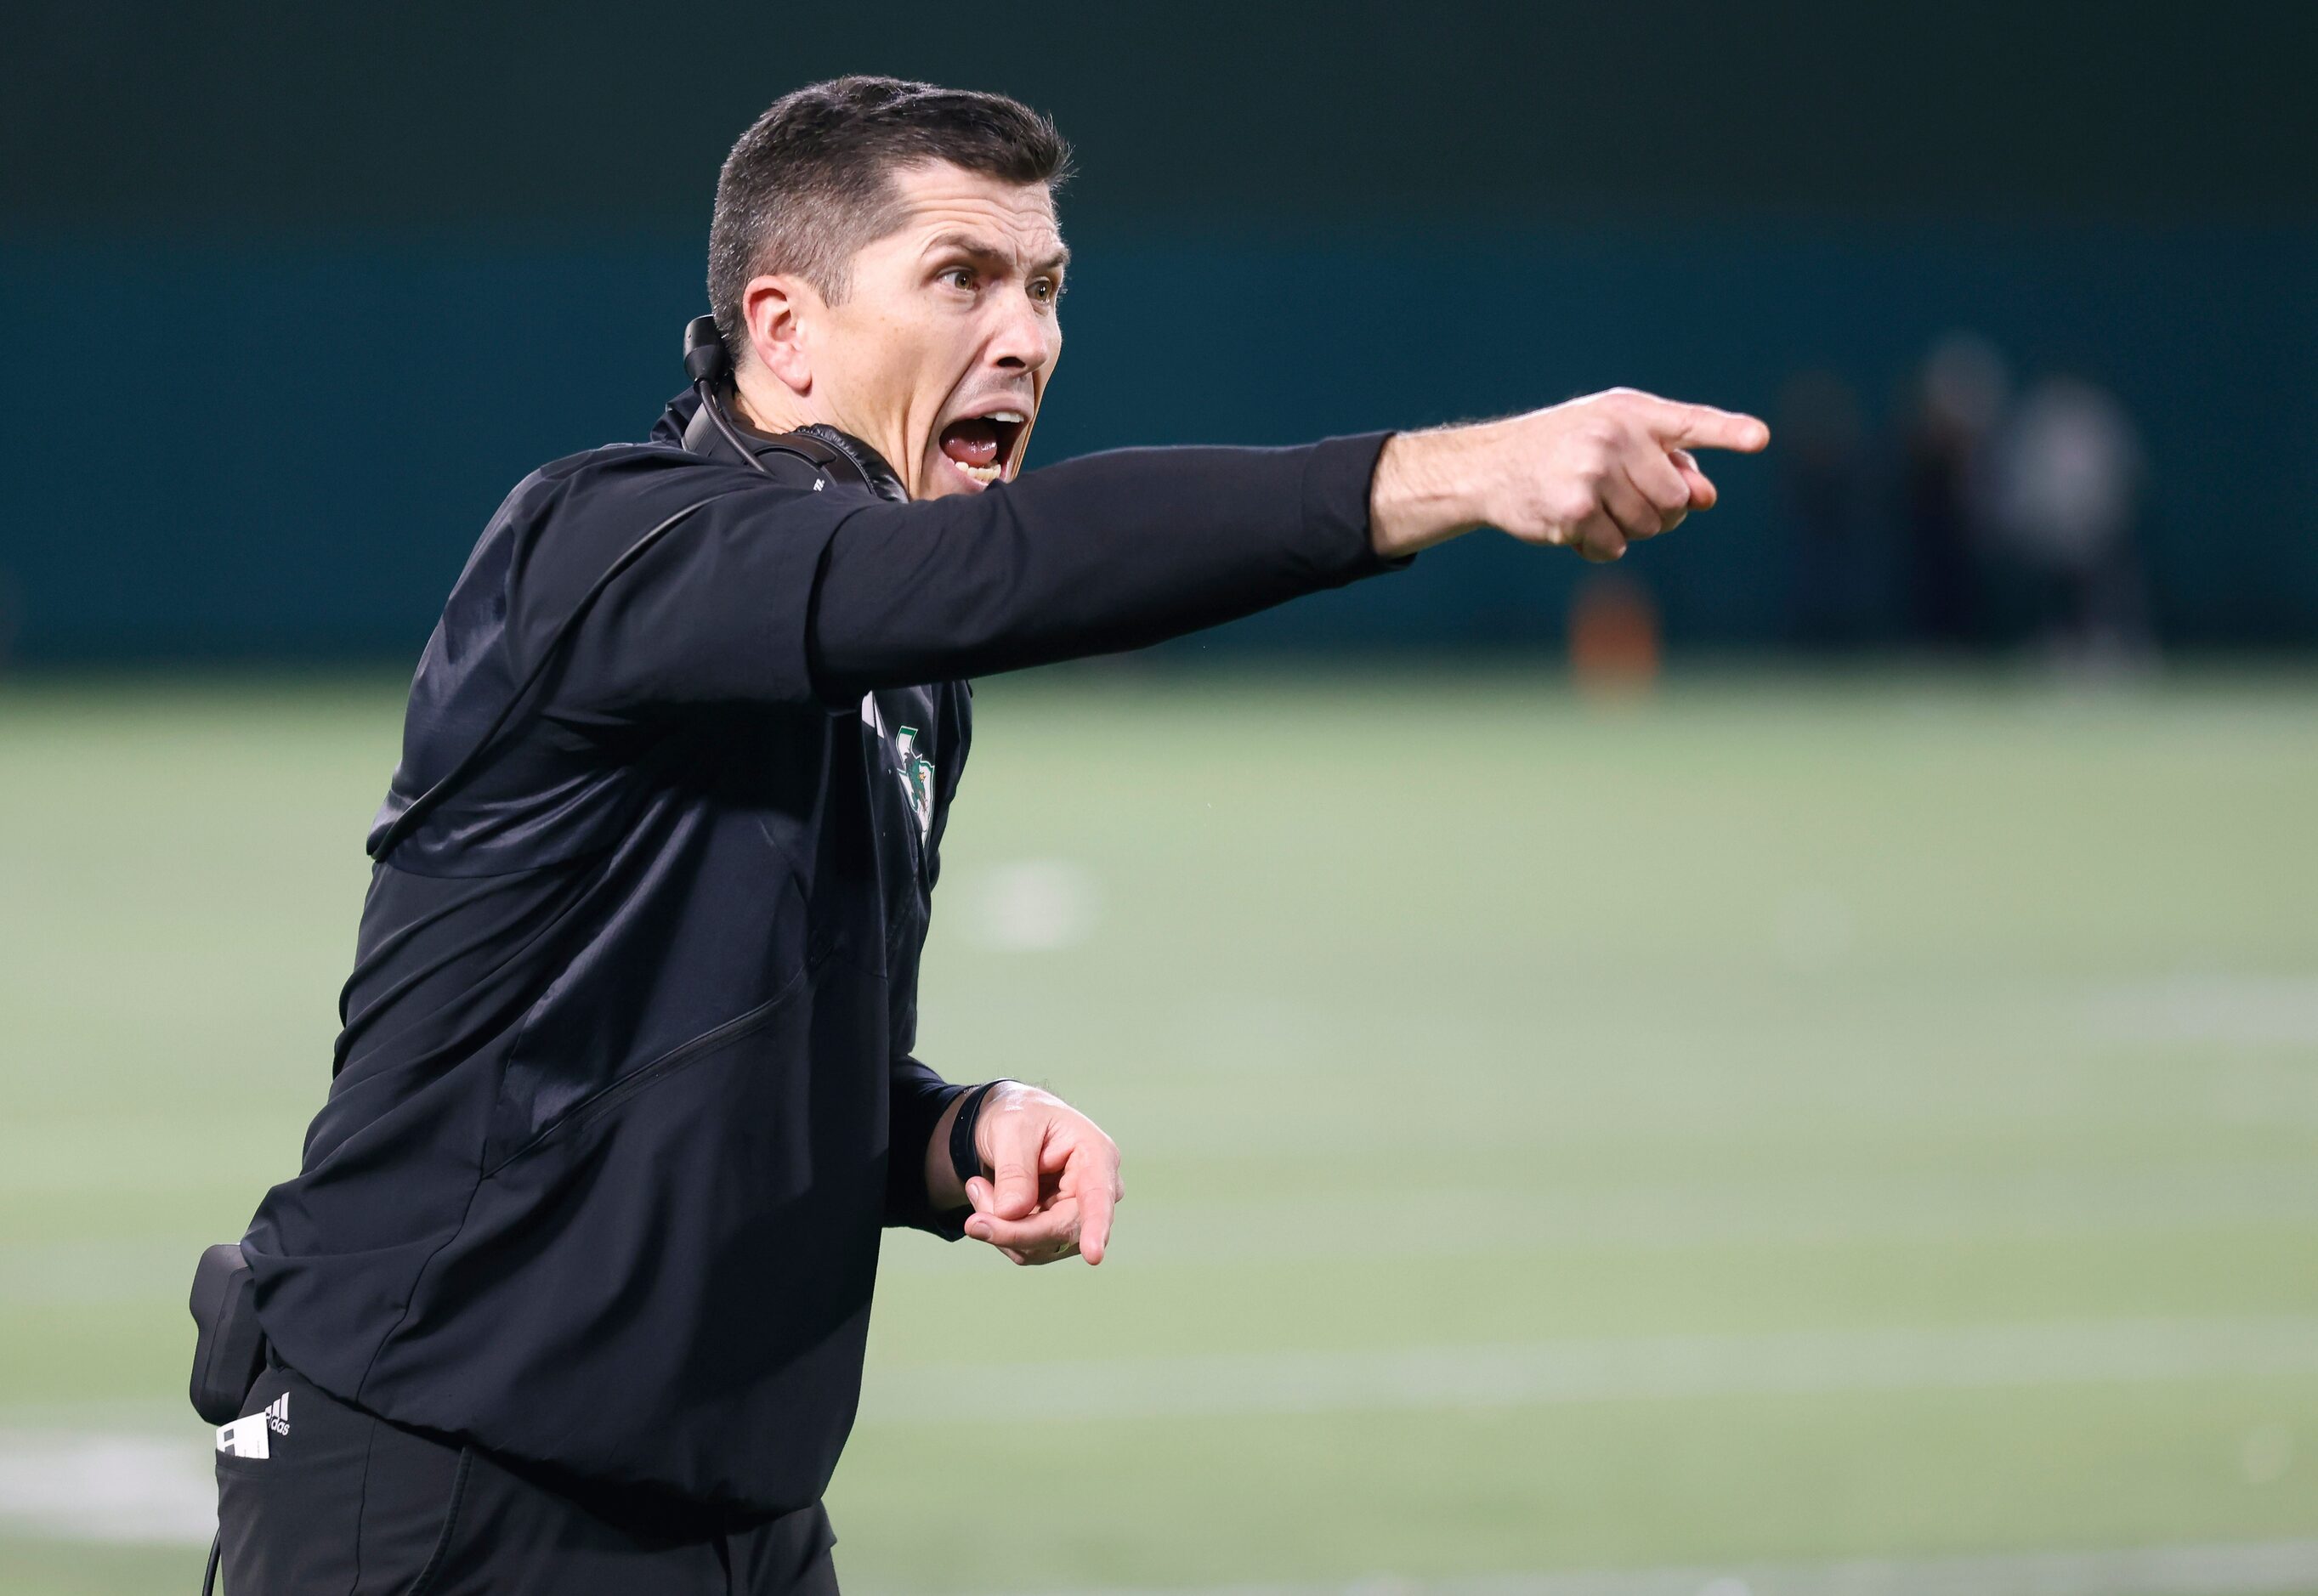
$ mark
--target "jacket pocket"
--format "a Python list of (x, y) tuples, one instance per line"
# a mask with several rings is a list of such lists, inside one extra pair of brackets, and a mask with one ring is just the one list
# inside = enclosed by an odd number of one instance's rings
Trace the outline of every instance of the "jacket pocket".
[(485, 1179), (571, 1128), (613, 1110), (628, 1098), (724, 1046), (741, 1039), (772, 1022), (805, 988), (808, 972), (800, 968), (771, 999), (619, 1075), (535, 1129), (528, 1124), (527, 1105), (513, 1101), (503, 1085), (481, 1172)]

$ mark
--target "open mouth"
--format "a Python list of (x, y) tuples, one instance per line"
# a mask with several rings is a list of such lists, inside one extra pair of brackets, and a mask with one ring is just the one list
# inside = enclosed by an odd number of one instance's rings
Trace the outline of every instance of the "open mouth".
[(1001, 480), (1014, 459), (1016, 447), (1028, 424), (1025, 412), (1002, 408), (980, 416), (962, 417), (944, 426), (937, 440), (941, 453), (966, 479), (982, 488)]

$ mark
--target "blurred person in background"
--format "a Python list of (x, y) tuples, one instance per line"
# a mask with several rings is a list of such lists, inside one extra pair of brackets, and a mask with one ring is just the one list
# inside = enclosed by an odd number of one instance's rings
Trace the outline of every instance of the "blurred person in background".
[[(367, 843), (373, 864), (328, 1098), (309, 1131), (301, 1173), (266, 1195), (240, 1247), (269, 1353), (219, 1439), (220, 1549), (232, 1596), (400, 1590), (648, 1596), (834, 1589), (824, 1491), (854, 1419), (882, 1225), (975, 1238), (1022, 1264), (1102, 1256), (1119, 1190), (1117, 1147), (1059, 1098), (1014, 1082), (952, 1085), (915, 1057), (917, 975), (945, 830), (972, 734), (971, 677), (1146, 645), (1406, 565), (1420, 551), (1484, 525), (1606, 561), (1716, 502), (1694, 448), (1762, 449), (1761, 421), (1622, 390), (1492, 423), (1271, 449), (1129, 449), (1020, 471), (1062, 343), (1058, 310), (1067, 261), (1053, 201), (1068, 151), (1046, 119), (1003, 97), (860, 76), (802, 88), (768, 110), (726, 158), (711, 226), (708, 318), (687, 336), (689, 376), (649, 436), (556, 461), (520, 482), (485, 529), (420, 659), (398, 766)], [(1194, 287), (1150, 310), (1199, 336), (1206, 309)]]
[(2008, 417), (1993, 448), (1990, 476), (1991, 528), (2006, 564), (2024, 577), (2033, 640), (2057, 662), (2089, 669), (2128, 666), (2147, 658), (2152, 649), (2134, 530), (2144, 464), (2138, 433), (2116, 396), (2081, 378), (2056, 374), (2035, 382)]
[(1792, 545), (1792, 640), (1808, 650), (1852, 648), (1868, 640), (1876, 625), (1870, 481), (1864, 421), (1857, 392), (1841, 375), (1823, 368), (1797, 372), (1782, 390), (1777, 413), (1781, 441), (1779, 481)]
[(1902, 574), (1910, 640), (1937, 651), (1962, 650), (1983, 640), (1987, 627), (1981, 597), (1980, 550), (1985, 537), (1985, 448), (2002, 415), (2008, 381), (2004, 362), (1993, 345), (1976, 335), (1957, 332), (1942, 338), (1930, 351), (1920, 372), (1903, 444), (1902, 502), (1903, 547)]

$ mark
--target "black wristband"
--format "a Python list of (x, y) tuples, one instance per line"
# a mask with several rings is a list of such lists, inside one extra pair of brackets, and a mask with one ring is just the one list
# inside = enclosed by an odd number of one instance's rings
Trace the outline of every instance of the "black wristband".
[(970, 1088), (960, 1098), (949, 1137), (949, 1152), (953, 1168), (961, 1185), (971, 1179), (984, 1174), (984, 1166), (975, 1143), (975, 1130), (981, 1108), (989, 1093), (1002, 1081), (993, 1080)]

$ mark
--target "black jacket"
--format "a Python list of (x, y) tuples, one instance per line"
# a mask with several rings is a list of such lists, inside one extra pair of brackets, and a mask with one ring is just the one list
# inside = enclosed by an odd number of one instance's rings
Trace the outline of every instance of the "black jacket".
[(379, 1415), (592, 1481), (651, 1488), (741, 1517), (801, 1507), (824, 1490), (853, 1416), (882, 1224), (957, 1233), (929, 1206), (921, 1173), (930, 1131), (955, 1089), (913, 1058), (916, 974), (944, 829), (971, 738), (969, 675), (1146, 643), (1382, 569), (1370, 550), (1365, 506), (1379, 437), (1279, 451), (1140, 450), (1066, 462), (981, 493), (910, 505), (762, 442), (768, 479), (718, 444), (686, 449), (687, 394), (642, 445), (613, 445), (551, 464), (519, 484), (482, 534), (415, 676), (401, 761), (373, 834), (373, 868), (328, 1100), (309, 1131), (301, 1173), (266, 1196), (245, 1240), (265, 1331), (282, 1358), (320, 1387)]

